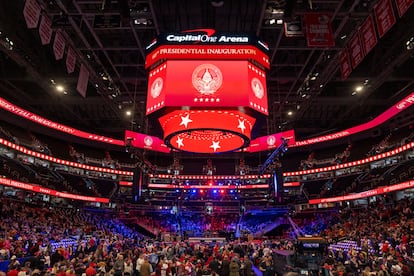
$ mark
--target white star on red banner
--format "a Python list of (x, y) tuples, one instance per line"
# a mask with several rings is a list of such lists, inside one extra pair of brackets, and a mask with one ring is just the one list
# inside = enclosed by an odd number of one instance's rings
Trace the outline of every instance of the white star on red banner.
[(178, 137), (177, 136), (176, 144), (177, 142), (178, 148), (184, 147), (183, 140), (182, 138)]
[(214, 152), (218, 151), (216, 150), (222, 147), (219, 145), (220, 141), (214, 142), (216, 141), (212, 141), (212, 146), (211, 144), (210, 148), (213, 148)]
[(244, 120), (242, 120), (238, 119), (239, 124), (237, 128), (240, 128), (242, 132), (243, 133), (245, 132), (243, 131), (247, 128), (246, 127), (244, 123)]
[(181, 116), (180, 115), (181, 119), (181, 123), (178, 125), (184, 125), (186, 129), (188, 127), (188, 123), (192, 122), (192, 120), (188, 117), (191, 115), (187, 114), (185, 117)]

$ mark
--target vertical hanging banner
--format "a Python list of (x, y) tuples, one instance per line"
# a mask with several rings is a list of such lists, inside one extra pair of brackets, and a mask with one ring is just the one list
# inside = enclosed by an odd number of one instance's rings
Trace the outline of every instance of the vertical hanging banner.
[(50, 43), (52, 34), (52, 26), (51, 28), (52, 23), (51, 19), (47, 16), (46, 15), (42, 15), (41, 21), (39, 27), (39, 34), (41, 41), (42, 45), (45, 45)]
[(41, 12), (41, 8), (37, 1), (35, 0), (26, 0), (23, 11), (24, 18), (27, 26), (30, 29), (36, 28), (38, 24), (40, 17)]
[(306, 30), (307, 45), (310, 47), (331, 47), (335, 46), (335, 42), (329, 15), (325, 13), (308, 13), (304, 15)]
[(414, 2), (414, 0), (395, 0), (395, 1), (397, 8), (399, 16), (400, 17), (402, 17), (405, 13), (410, 7)]
[(67, 73), (73, 73), (75, 68), (76, 62), (76, 53), (73, 49), (72, 47), (68, 47), (68, 49), (66, 59), (66, 63)]
[(339, 60), (341, 72), (341, 79), (344, 80), (350, 75), (352, 70), (348, 52), (346, 48), (339, 53)]
[(85, 98), (89, 79), (89, 72), (85, 65), (83, 64), (81, 64), (80, 69), (77, 86), (77, 88), (76, 88), (80, 95)]
[(373, 48), (374, 48), (377, 43), (377, 37), (375, 29), (374, 22), (372, 15), (370, 15), (364, 22), (361, 26), (360, 28), (360, 32), (363, 48), (366, 56)]
[(396, 20), (392, 6), (391, 0), (381, 0), (375, 5), (374, 10), (379, 37), (383, 37), (387, 31), (391, 29), (391, 28), (396, 22)]
[(354, 69), (360, 64), (364, 57), (364, 54), (359, 33), (359, 32), (360, 31), (356, 32), (350, 40), (349, 43), (349, 51), (351, 59), (351, 64), (353, 69)]
[(57, 31), (55, 35), (54, 43), (53, 45), (53, 49), (56, 61), (57, 60), (59, 60), (63, 58), (65, 46), (65, 40), (63, 36), (60, 31)]

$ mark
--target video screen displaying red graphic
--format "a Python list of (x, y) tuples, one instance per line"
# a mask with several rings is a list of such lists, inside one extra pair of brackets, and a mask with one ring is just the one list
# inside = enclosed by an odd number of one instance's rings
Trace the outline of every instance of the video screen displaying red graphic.
[(264, 114), (268, 114), (266, 81), (265, 72), (247, 61), (220, 61), (210, 60), (208, 61), (168, 61), (151, 71), (149, 76), (146, 113), (149, 114), (163, 107), (180, 107), (184, 106), (197, 107), (249, 107)]
[(276, 148), (281, 145), (283, 141), (282, 139), (284, 139), (288, 140), (287, 145), (290, 146), (295, 145), (295, 134), (294, 130), (290, 130), (282, 132), (273, 134), (265, 136), (259, 137), (255, 139), (250, 142), (250, 145), (247, 150), (249, 152), (255, 152), (268, 150)]
[(167, 153), (171, 150), (165, 145), (161, 139), (157, 137), (135, 132), (126, 129), (125, 134), (125, 140), (126, 145), (128, 145), (139, 148), (150, 150)]

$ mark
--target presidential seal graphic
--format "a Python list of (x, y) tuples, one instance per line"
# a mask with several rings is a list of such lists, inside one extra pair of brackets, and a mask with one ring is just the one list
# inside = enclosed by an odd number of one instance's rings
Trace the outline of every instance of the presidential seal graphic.
[(151, 86), (151, 90), (150, 93), (151, 95), (154, 99), (158, 97), (160, 94), (163, 87), (163, 79), (160, 77), (159, 77), (155, 79)]
[(144, 139), (144, 144), (146, 147), (150, 147), (153, 143), (153, 139), (149, 136), (146, 136)]
[(276, 140), (274, 136), (268, 136), (267, 139), (267, 145), (269, 146), (273, 146), (275, 144)]
[(219, 68), (212, 64), (202, 64), (195, 68), (192, 74), (192, 83), (195, 89), (203, 95), (212, 95), (221, 87), (223, 79), (222, 74)]
[(264, 88), (262, 83), (259, 79), (255, 78), (254, 77), (251, 81), (251, 87), (254, 94), (258, 99), (262, 99), (264, 95)]

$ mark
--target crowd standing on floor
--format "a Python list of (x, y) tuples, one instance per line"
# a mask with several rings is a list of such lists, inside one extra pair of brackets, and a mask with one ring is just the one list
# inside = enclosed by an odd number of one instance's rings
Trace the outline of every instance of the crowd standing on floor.
[[(98, 215), (74, 209), (35, 205), (1, 197), (0, 234), (0, 261), (9, 262), (4, 271), (8, 276), (46, 275), (70, 276), (74, 275), (173, 276), (189, 275), (193, 276), (210, 275), (236, 276), (261, 274), (265, 276), (276, 275), (274, 259), (275, 250), (294, 250), (294, 242), (286, 239), (270, 239), (261, 241), (212, 243), (201, 243), (184, 241), (176, 242), (165, 242), (148, 239), (120, 222), (104, 214)], [(402, 200), (389, 203), (379, 202), (361, 209), (346, 208), (337, 213), (334, 220), (323, 220), (337, 222), (333, 224), (327, 224), (325, 228), (318, 227), (319, 234), (333, 244), (342, 239), (358, 240), (358, 248), (349, 248), (345, 250), (329, 250), (320, 266), (319, 275), (413, 275), (413, 232), (414, 224), (412, 211), (414, 206), (414, 200)], [(292, 265), (291, 270), (298, 270)]]

